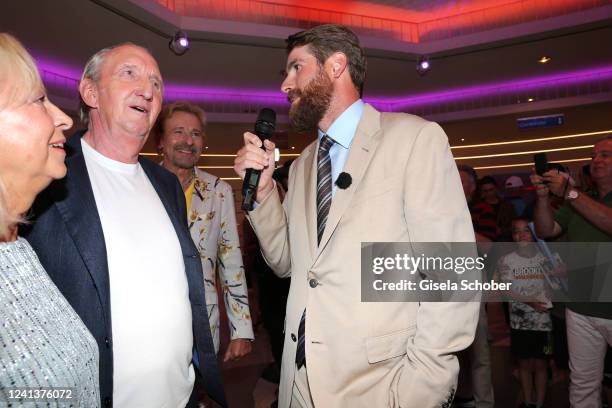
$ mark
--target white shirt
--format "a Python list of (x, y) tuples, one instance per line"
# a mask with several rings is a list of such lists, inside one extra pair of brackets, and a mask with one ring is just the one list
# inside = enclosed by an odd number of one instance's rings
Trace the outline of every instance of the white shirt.
[(103, 231), (108, 260), (114, 364), (113, 402), (115, 407), (171, 407), (186, 406), (193, 387), (195, 373), (191, 362), (193, 342), (191, 309), (182, 253), (176, 232), (159, 197), (139, 163), (125, 164), (105, 157), (80, 139)]
[[(500, 261), (500, 276), (503, 281), (512, 283), (511, 290), (523, 296), (527, 296), (533, 299), (545, 302), (549, 302), (546, 293), (545, 273), (544, 266), (546, 259), (540, 252), (531, 257), (525, 257), (520, 255), (515, 251), (503, 257)], [(539, 312), (530, 306), (522, 302), (510, 301), (510, 325), (512, 329), (521, 330), (546, 331), (552, 331), (552, 322), (548, 311)]]

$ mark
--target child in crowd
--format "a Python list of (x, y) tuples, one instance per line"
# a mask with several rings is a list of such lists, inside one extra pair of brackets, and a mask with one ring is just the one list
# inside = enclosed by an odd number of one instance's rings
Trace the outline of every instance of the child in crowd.
[(510, 305), (511, 351), (518, 361), (521, 386), (525, 398), (520, 408), (542, 407), (545, 399), (548, 373), (548, 363), (552, 353), (552, 323), (548, 309), (552, 306), (546, 295), (545, 266), (547, 262), (545, 257), (539, 250), (529, 227), (529, 220), (520, 216), (512, 221), (512, 240), (518, 244), (516, 250), (502, 257), (498, 263), (497, 274), (501, 281), (511, 283), (511, 290), (509, 291)]

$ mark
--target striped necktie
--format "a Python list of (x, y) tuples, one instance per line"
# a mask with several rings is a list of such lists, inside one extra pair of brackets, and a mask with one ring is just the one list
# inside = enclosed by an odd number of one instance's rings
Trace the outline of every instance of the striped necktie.
[[(317, 242), (319, 245), (324, 231), (332, 199), (332, 183), (331, 160), (329, 152), (334, 143), (333, 139), (324, 134), (319, 144), (317, 163)], [(296, 363), (299, 370), (305, 363), (305, 314), (306, 310), (303, 311), (298, 330), (298, 342), (296, 352)]]

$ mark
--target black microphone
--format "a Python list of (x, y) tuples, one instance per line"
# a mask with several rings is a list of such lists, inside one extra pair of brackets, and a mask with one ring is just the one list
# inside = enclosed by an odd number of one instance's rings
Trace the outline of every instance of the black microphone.
[[(261, 174), (261, 170), (247, 169), (243, 183), (242, 192), (242, 209), (250, 212), (253, 208), (256, 194)], [(275, 111), (269, 108), (262, 108), (258, 115), (253, 133), (255, 134), (263, 141), (270, 138), (274, 132), (276, 121), (276, 115)], [(262, 142), (261, 148), (265, 151), (265, 147)]]

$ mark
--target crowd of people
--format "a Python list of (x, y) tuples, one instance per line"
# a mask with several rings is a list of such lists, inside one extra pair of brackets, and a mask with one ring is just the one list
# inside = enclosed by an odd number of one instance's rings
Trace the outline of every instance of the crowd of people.
[[(484, 176), (478, 179), (474, 170), (466, 165), (458, 165), (471, 214), (479, 251), (489, 253), (496, 242), (516, 242), (516, 248), (511, 252), (505, 245), (494, 258), (498, 261), (486, 268), (495, 279), (514, 283), (513, 289), (505, 304), (506, 322), (510, 329), (511, 349), (517, 368), (516, 373), (521, 386), (517, 399), (522, 407), (544, 407), (547, 386), (551, 370), (570, 370), (569, 404), (573, 407), (600, 407), (603, 401), (609, 403), (612, 396), (609, 379), (612, 312), (612, 304), (604, 301), (585, 301), (584, 283), (590, 292), (597, 283), (593, 271), (583, 270), (578, 273), (569, 273), (558, 253), (552, 254), (562, 270), (547, 270), (549, 261), (534, 242), (538, 240), (573, 243), (603, 243), (612, 241), (612, 137), (608, 136), (595, 142), (591, 162), (574, 173), (560, 164), (550, 163), (549, 170), (542, 175), (532, 174), (503, 176), (501, 186), (494, 176)], [(482, 389), (490, 389), (490, 376), (472, 380), (473, 395), (461, 400), (465, 406), (493, 406), (493, 398), (483, 397)], [(546, 296), (552, 289), (546, 275), (552, 276), (556, 273), (568, 278), (570, 303), (551, 302), (550, 295)], [(542, 295), (538, 300), (534, 298), (533, 293)], [(473, 347), (479, 342), (475, 339)]]
[[(361, 99), (366, 71), (366, 57), (355, 33), (343, 26), (329, 24), (296, 33), (287, 39), (287, 75), (281, 86), (291, 105), (289, 116), (294, 131), (318, 135), (295, 161), (275, 170), (274, 143), (247, 131), (234, 163), (235, 172), (243, 179), (247, 169), (261, 170), (254, 209), (246, 214), (245, 234), (254, 237), (241, 249), (232, 189), (229, 184), (197, 167), (206, 133), (206, 114), (194, 103), (179, 102), (163, 105), (164, 83), (156, 60), (146, 49), (128, 42), (97, 51), (86, 64), (79, 85), (82, 122), (87, 127), (66, 138), (74, 122), (49, 100), (33, 59), (14, 37), (0, 32), (0, 366), (0, 397), (17, 407), (31, 400), (28, 389), (65, 390), (68, 394), (46, 396), (46, 401), (65, 401), (82, 407), (228, 406), (218, 364), (249, 355), (254, 337), (246, 273), (259, 283), (260, 308), (274, 354), (279, 407), (494, 407), (486, 302), (361, 302), (361, 242), (468, 242), (474, 256), (494, 251), (497, 241), (517, 244), (487, 264), (483, 274), (515, 285), (507, 304), (507, 322), (521, 390), (515, 401), (522, 407), (544, 407), (550, 367), (569, 368), (571, 407), (601, 407), (603, 386), (610, 395), (610, 366), (603, 367), (612, 341), (612, 303), (572, 302), (560, 315), (550, 300), (525, 297), (525, 291), (545, 292), (544, 264), (547, 260), (534, 244), (537, 240), (565, 240), (569, 242), (612, 242), (612, 137), (595, 142), (592, 161), (578, 176), (557, 165), (542, 173), (479, 177), (471, 166), (456, 164), (441, 126), (409, 114), (379, 112)], [(139, 155), (149, 136), (153, 138), (163, 161), (155, 164)], [(221, 310), (229, 322), (230, 343), (219, 358)], [(243, 257), (261, 253), (253, 271), (245, 271)]]

